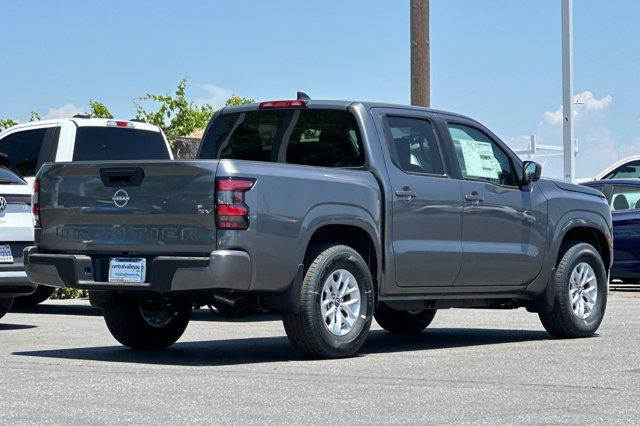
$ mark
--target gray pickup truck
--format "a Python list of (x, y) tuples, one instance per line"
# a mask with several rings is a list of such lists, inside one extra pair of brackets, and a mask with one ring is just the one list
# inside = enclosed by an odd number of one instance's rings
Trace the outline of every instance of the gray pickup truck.
[(428, 326), (438, 309), (461, 307), (510, 309), (522, 307), (539, 315), (546, 330), (555, 337), (588, 337), (596, 331), (604, 316), (612, 254), (611, 214), (604, 196), (594, 189), (540, 178), (539, 164), (521, 161), (503, 142), (478, 122), (457, 114), (407, 106), (341, 101), (295, 100), (265, 102), (221, 109), (210, 121), (200, 146), (197, 160), (167, 161), (74, 162), (45, 165), (38, 174), (33, 206), (36, 214), (36, 246), (25, 249), (24, 262), (29, 279), (38, 284), (90, 290), (92, 304), (103, 307), (106, 323), (113, 336), (125, 346), (142, 349), (164, 348), (174, 343), (184, 332), (194, 307), (209, 306), (217, 314), (231, 316), (262, 310), (282, 313), (286, 333), (296, 348), (311, 357), (340, 357), (354, 355), (364, 343), (374, 316), (381, 327), (393, 333), (418, 333)]

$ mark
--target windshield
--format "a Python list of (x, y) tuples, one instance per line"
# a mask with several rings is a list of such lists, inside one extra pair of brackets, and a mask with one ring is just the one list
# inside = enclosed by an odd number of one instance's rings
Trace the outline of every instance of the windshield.
[(640, 178), (640, 161), (632, 161), (621, 166), (617, 168), (605, 175), (602, 179), (619, 179)]
[(144, 159), (155, 160), (170, 159), (166, 143), (160, 132), (127, 128), (109, 127), (79, 127), (76, 131), (76, 139), (73, 157), (73, 161), (129, 160)]
[(0, 184), (14, 184), (23, 185), (27, 183), (20, 177), (5, 167), (0, 165)]

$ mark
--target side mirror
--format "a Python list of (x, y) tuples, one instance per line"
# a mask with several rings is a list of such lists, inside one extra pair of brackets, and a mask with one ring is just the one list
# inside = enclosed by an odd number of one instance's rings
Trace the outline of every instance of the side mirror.
[(535, 182), (539, 180), (541, 176), (542, 166), (536, 162), (530, 161), (525, 161), (523, 164), (523, 171), (522, 184), (526, 185), (532, 182)]

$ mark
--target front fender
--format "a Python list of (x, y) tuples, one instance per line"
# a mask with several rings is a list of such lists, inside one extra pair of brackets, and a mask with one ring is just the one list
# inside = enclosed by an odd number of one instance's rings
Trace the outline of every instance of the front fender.
[(551, 252), (554, 256), (554, 262), (557, 260), (563, 239), (571, 229), (579, 227), (593, 228), (601, 232), (605, 237), (607, 241), (607, 248), (609, 261), (608, 268), (611, 267), (613, 260), (613, 241), (611, 221), (599, 214), (591, 211), (581, 210), (573, 210), (565, 214), (558, 222), (553, 240), (553, 244)]
[(582, 227), (591, 228), (599, 231), (603, 233), (607, 241), (607, 246), (609, 261), (608, 269), (610, 268), (613, 260), (612, 231), (610, 220), (595, 212), (586, 210), (573, 210), (564, 214), (557, 222), (549, 250), (549, 255), (545, 263), (544, 270), (546, 273), (540, 275), (527, 289), (530, 294), (534, 295), (534, 300), (528, 305), (528, 310), (534, 312), (549, 312), (553, 310), (554, 302), (554, 278), (556, 266), (562, 243), (564, 238), (571, 229)]

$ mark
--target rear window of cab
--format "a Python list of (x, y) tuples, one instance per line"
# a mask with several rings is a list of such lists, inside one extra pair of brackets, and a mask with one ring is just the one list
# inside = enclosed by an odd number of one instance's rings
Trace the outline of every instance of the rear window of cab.
[(345, 110), (309, 109), (263, 109), (245, 112), (223, 114), (214, 121), (202, 142), (199, 159), (230, 159), (286, 163), (325, 167), (362, 167), (365, 159), (360, 133), (354, 116)]
[(83, 126), (76, 129), (76, 138), (73, 156), (74, 161), (130, 160), (144, 159), (153, 160), (170, 159), (168, 148), (161, 133), (156, 131), (114, 127), (95, 127)]

